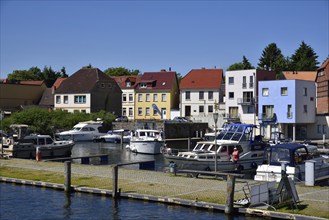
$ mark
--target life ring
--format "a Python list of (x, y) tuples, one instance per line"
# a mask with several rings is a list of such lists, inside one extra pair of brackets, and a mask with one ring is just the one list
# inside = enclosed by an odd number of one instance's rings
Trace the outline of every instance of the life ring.
[(7, 138), (6, 140), (6, 144), (9, 145), (10, 145), (11, 141), (10, 138)]

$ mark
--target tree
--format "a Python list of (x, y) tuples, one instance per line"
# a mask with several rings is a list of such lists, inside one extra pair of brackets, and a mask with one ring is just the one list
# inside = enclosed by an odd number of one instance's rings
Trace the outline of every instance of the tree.
[(268, 70), (272, 70), (276, 72), (276, 76), (278, 79), (282, 75), (282, 71), (287, 69), (288, 63), (286, 58), (282, 55), (281, 51), (277, 46), (275, 43), (271, 43), (263, 50), (261, 58), (259, 60), (258, 67), (261, 69)]
[(256, 68), (252, 66), (252, 65), (244, 55), (242, 61), (242, 62), (232, 64), (227, 70), (229, 71), (236, 70), (242, 70), (252, 69)]
[(104, 73), (110, 76), (124, 76), (135, 75), (139, 75), (140, 73), (140, 71), (138, 70), (129, 70), (123, 67), (119, 67), (115, 68), (111, 67), (113, 68), (109, 68), (104, 71)]
[(292, 56), (291, 59), (291, 67), (290, 65), (291, 70), (298, 71), (313, 71), (317, 70), (319, 62), (317, 60), (318, 57), (312, 48), (303, 41), (302, 42), (299, 47)]

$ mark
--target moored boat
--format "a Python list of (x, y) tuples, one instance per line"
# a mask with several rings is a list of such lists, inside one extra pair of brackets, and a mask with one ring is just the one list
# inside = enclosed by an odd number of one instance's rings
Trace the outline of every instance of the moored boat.
[(131, 150), (131, 151), (136, 153), (151, 154), (160, 154), (161, 152), (162, 147), (164, 147), (164, 141), (162, 137), (161, 131), (157, 130), (149, 129), (137, 129), (131, 138), (130, 143), (131, 144), (127, 145), (127, 149)]
[[(251, 124), (229, 124), (225, 129), (220, 132), (214, 141), (204, 141), (198, 142), (192, 151), (178, 152), (173, 149), (164, 149), (163, 153), (166, 160), (175, 163), (178, 169), (185, 169), (215, 171), (213, 170), (221, 171), (225, 171), (229, 172), (239, 170), (239, 171), (246, 170), (255, 170), (258, 165), (262, 163), (264, 148), (269, 145), (261, 140), (261, 136), (257, 136), (253, 140), (253, 130), (255, 126)], [(239, 160), (235, 163), (231, 158), (234, 148), (237, 148), (239, 152)], [(215, 160), (217, 165), (215, 170)]]
[(292, 143), (287, 143), (283, 144), (277, 144), (272, 146), (265, 149), (264, 154), (264, 164), (258, 166), (254, 179), (260, 181), (274, 181), (279, 182), (281, 179), (281, 171), (285, 166), (286, 174), (291, 178), (296, 181), (305, 181), (306, 163), (308, 162), (314, 164), (314, 176), (315, 180), (320, 179), (329, 175), (329, 164), (328, 158), (322, 157), (318, 151), (317, 146), (304, 144)]
[(131, 134), (130, 130), (118, 129), (120, 130), (112, 130), (108, 131), (106, 135), (103, 135), (95, 138), (94, 141), (96, 142), (100, 142), (117, 143), (121, 143), (121, 138), (124, 144), (125, 143), (129, 143), (131, 138)]

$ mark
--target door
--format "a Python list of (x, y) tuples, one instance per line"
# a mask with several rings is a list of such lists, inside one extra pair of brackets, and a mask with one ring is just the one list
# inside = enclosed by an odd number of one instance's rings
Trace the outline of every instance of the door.
[(166, 108), (162, 108), (161, 111), (162, 119), (167, 119), (166, 114)]
[(185, 106), (185, 115), (186, 117), (191, 116), (191, 106)]

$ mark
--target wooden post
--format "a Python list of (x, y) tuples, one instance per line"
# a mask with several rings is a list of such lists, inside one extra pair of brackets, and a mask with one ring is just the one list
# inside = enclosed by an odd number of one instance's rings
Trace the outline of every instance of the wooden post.
[(122, 131), (121, 134), (121, 149), (123, 149), (123, 135), (124, 131)]
[(118, 167), (117, 165), (113, 165), (112, 172), (112, 197), (113, 199), (117, 199), (118, 195)]
[(235, 181), (235, 176), (231, 175), (227, 175), (227, 195), (225, 209), (225, 213), (228, 214), (233, 214), (233, 205), (234, 199)]
[(70, 193), (71, 191), (71, 161), (65, 161), (64, 164), (64, 174), (65, 178), (64, 189), (66, 193)]

